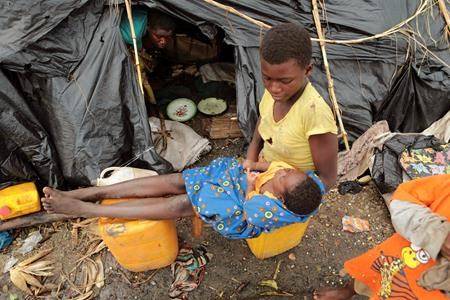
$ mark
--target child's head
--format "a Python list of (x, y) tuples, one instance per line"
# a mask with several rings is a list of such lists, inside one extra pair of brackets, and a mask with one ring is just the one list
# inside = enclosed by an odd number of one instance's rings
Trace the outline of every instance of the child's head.
[(275, 180), (275, 184), (279, 194), (281, 194), (286, 208), (292, 212), (299, 215), (308, 215), (318, 208), (322, 199), (322, 193), (320, 188), (314, 180), (304, 173), (293, 169), (284, 169), (277, 172), (274, 178)]
[(290, 23), (285, 23), (273, 27), (265, 34), (261, 44), (260, 51), (262, 75), (265, 88), (269, 91), (275, 101), (287, 101), (297, 94), (305, 85), (312, 70), (311, 58), (312, 56), (312, 47), (309, 34), (304, 27), (298, 24)]

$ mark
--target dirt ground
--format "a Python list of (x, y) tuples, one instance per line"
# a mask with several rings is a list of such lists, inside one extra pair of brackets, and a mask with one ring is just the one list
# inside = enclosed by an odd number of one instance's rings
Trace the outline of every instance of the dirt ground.
[[(195, 240), (191, 237), (190, 220), (179, 220), (177, 224), (179, 239), (193, 246), (204, 243), (213, 257), (206, 267), (205, 277), (199, 288), (189, 294), (189, 299), (286, 299), (311, 299), (311, 292), (318, 287), (327, 286), (337, 286), (343, 284), (347, 278), (338, 274), (345, 260), (358, 255), (390, 236), (393, 231), (386, 206), (371, 182), (357, 195), (341, 195), (335, 190), (330, 191), (318, 215), (313, 218), (300, 245), (281, 255), (264, 260), (258, 260), (251, 253), (245, 241), (232, 241), (221, 237), (210, 228), (204, 228), (202, 238)], [(23, 256), (16, 252), (29, 232), (39, 230), (46, 240), (40, 243), (32, 253), (51, 247), (55, 248), (49, 255), (56, 263), (55, 276), (49, 278), (46, 282), (53, 282), (58, 286), (63, 279), (58, 296), (61, 300), (75, 297), (74, 288), (63, 280), (65, 275), (73, 279), (70, 273), (79, 258), (85, 253), (92, 235), (80, 230), (76, 243), (72, 232), (72, 222), (59, 222), (15, 232), (18, 235), (12, 246), (0, 253), (0, 273), (6, 261), (12, 254), (21, 261), (31, 255)], [(99, 253), (105, 268), (105, 286), (100, 289), (95, 289), (95, 299), (169, 299), (168, 290), (172, 280), (170, 268), (140, 273), (132, 273), (119, 266), (106, 249)], [(213, 141), (213, 151), (202, 158), (198, 165), (204, 165), (212, 159), (221, 155), (243, 155), (243, 143), (241, 139)], [(370, 222), (370, 231), (366, 233), (350, 233), (342, 231), (341, 219), (345, 214), (366, 219)], [(259, 294), (270, 289), (259, 285), (260, 281), (272, 278), (277, 265), (281, 260), (280, 271), (276, 280), (280, 289), (293, 295), (289, 297), (268, 296), (264, 297)], [(23, 293), (13, 286), (9, 279), (9, 273), (0, 275), (0, 299), (25, 299)], [(55, 299), (57, 294), (55, 289), (52, 294), (48, 294), (47, 299)], [(237, 292), (237, 287), (246, 286)]]

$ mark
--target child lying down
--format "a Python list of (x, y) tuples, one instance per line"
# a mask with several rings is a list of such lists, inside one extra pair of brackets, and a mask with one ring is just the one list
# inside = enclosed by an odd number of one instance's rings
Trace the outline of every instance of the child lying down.
[[(41, 199), (44, 209), (49, 213), (59, 213), (83, 217), (110, 217), (115, 218), (160, 220), (197, 215), (206, 223), (211, 224), (214, 229), (226, 238), (235, 239), (253, 238), (265, 232), (297, 222), (304, 222), (318, 210), (325, 189), (323, 184), (313, 172), (305, 173), (298, 171), (286, 163), (278, 162), (267, 163), (259, 162), (254, 165), (253, 170), (244, 170), (241, 164), (234, 158), (218, 158), (211, 162), (209, 166), (189, 169), (179, 173), (140, 178), (108, 186), (83, 188), (71, 191), (61, 191), (47, 187), (43, 189), (45, 197)], [(108, 198), (134, 198), (130, 200), (110, 205), (99, 205), (91, 202)], [(259, 173), (249, 171), (261, 171)]]

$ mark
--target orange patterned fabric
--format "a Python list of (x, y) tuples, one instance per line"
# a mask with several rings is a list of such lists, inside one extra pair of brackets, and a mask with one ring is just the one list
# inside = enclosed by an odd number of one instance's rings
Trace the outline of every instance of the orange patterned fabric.
[[(360, 256), (345, 262), (345, 269), (353, 278), (366, 284), (373, 292), (371, 299), (399, 299), (412, 300), (416, 299), (433, 300), (447, 299), (439, 290), (428, 291), (417, 285), (417, 281), (422, 273), (435, 264), (426, 251), (415, 246), (401, 236), (396, 233), (386, 241)], [(429, 207), (432, 211), (445, 217), (450, 221), (450, 175), (439, 175), (416, 180), (401, 184), (392, 199), (411, 202)]]

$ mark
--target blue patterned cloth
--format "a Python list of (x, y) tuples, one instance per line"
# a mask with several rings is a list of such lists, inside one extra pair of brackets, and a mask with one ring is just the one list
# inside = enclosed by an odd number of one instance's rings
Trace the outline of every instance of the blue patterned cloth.
[(212, 225), (215, 230), (226, 238), (235, 239), (243, 239), (256, 237), (262, 233), (297, 222), (306, 222), (310, 215), (304, 216), (296, 215), (285, 208), (281, 201), (259, 194), (254, 196), (249, 199), (245, 200), (245, 192), (247, 188), (247, 176), (241, 164), (235, 158), (217, 158), (208, 166), (186, 170), (182, 173), (188, 196), (194, 208), (203, 221)]
[(320, 190), (322, 197), (326, 192), (326, 188), (324, 184), (320, 178), (317, 175), (314, 171), (306, 171), (305, 175), (306, 174), (309, 177), (316, 183)]

